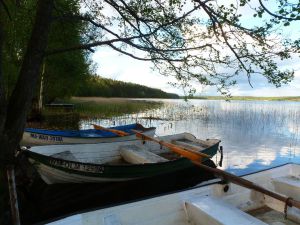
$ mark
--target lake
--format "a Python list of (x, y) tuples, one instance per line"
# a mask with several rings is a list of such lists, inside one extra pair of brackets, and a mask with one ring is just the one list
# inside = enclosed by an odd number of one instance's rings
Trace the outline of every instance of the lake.
[[(186, 102), (182, 100), (157, 100), (151, 99), (151, 101), (161, 101), (165, 102), (160, 107), (138, 113), (115, 117), (108, 119), (87, 119), (79, 121), (81, 129), (90, 128), (90, 123), (97, 123), (104, 126), (112, 126), (138, 122), (146, 126), (157, 126), (157, 135), (165, 135), (183, 132), (190, 132), (200, 139), (219, 138), (224, 149), (223, 163), (221, 169), (240, 175), (271, 167), (289, 162), (300, 162), (299, 132), (300, 114), (300, 103), (283, 101), (235, 101), (227, 102), (223, 100), (190, 100)], [(37, 177), (31, 186), (23, 188), (18, 187), (18, 191), (21, 201), (20, 205), (22, 221), (26, 224), (30, 224), (82, 210), (105, 207), (125, 202), (132, 201), (183, 189), (193, 186), (205, 180), (210, 179), (209, 174), (196, 171), (183, 173), (134, 181), (125, 182), (118, 184), (61, 184), (47, 185)], [(218, 153), (212, 160), (216, 163), (221, 159)]]
[[(223, 100), (190, 100), (186, 102), (183, 100), (155, 100), (158, 101), (163, 101), (164, 105), (160, 109), (150, 110), (136, 114), (132, 114), (105, 120), (83, 120), (80, 125), (82, 129), (88, 128), (90, 123), (98, 123), (104, 126), (111, 126), (124, 124), (138, 122), (146, 126), (157, 126), (156, 135), (165, 135), (186, 132), (192, 133), (198, 138), (202, 139), (213, 138), (219, 138), (224, 149), (223, 164), (221, 168), (236, 174), (240, 175), (275, 166), (290, 162), (296, 162), (300, 163), (299, 129), (300, 129), (300, 102), (276, 101), (232, 101), (228, 102)], [(213, 160), (216, 162), (221, 158), (219, 153)]]

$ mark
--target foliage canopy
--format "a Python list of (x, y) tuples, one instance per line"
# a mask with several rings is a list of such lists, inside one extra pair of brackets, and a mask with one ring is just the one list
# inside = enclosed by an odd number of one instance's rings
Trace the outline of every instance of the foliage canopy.
[[(93, 1), (85, 0), (81, 2), (82, 9), (80, 13), (68, 14), (64, 13), (63, 17), (67, 20), (72, 21), (78, 19), (88, 22), (88, 28), (82, 38), (84, 44), (76, 46), (67, 46), (63, 49), (48, 49), (48, 54), (52, 54), (79, 49), (87, 49), (93, 51), (93, 48), (100, 46), (107, 46), (116, 51), (138, 60), (151, 61), (154, 69), (167, 76), (173, 76), (177, 78), (179, 84), (188, 88), (193, 80), (206, 85), (215, 85), (222, 94), (228, 94), (228, 86), (235, 84), (237, 75), (242, 74), (247, 76), (250, 84), (252, 75), (257, 74), (264, 76), (268, 81), (278, 87), (290, 81), (293, 77), (293, 70), (281, 70), (277, 65), (278, 61), (288, 59), (291, 55), (290, 43), (274, 33), (276, 25), (275, 21), (254, 23), (248, 21), (247, 16), (241, 14), (241, 10), (252, 2), (244, 1), (234, 3), (214, 0), (208, 1), (195, 0), (191, 1), (172, 0), (168, 1), (162, 0), (144, 0), (140, 1), (132, 0), (105, 0)], [(256, 10), (261, 12), (261, 7)]]
[[(22, 1), (19, 6), (10, 0), (7, 5), (11, 18), (3, 15), (1, 19), (5, 20), (4, 25), (6, 33), (5, 40), (8, 42), (4, 45), (3, 64), (4, 85), (6, 92), (7, 99), (12, 92), (17, 80), (19, 71), (22, 64), (22, 59), (26, 50), (26, 45), (29, 39), (33, 24), (37, 2), (33, 0), (29, 1)], [(89, 72), (89, 64), (87, 52), (79, 51), (57, 55), (46, 58), (43, 63), (43, 79), (44, 89), (43, 93), (46, 103), (58, 97), (67, 97), (73, 95), (87, 76)], [(71, 23), (66, 24), (62, 23), (54, 23), (51, 28), (48, 44), (48, 48), (61, 48), (70, 44), (75, 45), (81, 43), (81, 37), (84, 31), (85, 25), (83, 21), (75, 21)], [(69, 0), (58, 0), (57, 2), (64, 12), (74, 13), (75, 12), (79, 13), (80, 6), (77, 1)], [(59, 12), (55, 12), (54, 17), (59, 18)], [(35, 91), (38, 95), (38, 90)]]

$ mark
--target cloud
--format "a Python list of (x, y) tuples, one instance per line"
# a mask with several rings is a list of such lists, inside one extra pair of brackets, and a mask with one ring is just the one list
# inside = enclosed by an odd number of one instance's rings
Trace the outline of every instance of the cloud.
[[(158, 72), (151, 69), (152, 63), (150, 62), (140, 61), (130, 58), (108, 48), (102, 48), (97, 50), (92, 59), (98, 64), (97, 74), (98, 74), (104, 77), (120, 80), (122, 81), (135, 83), (148, 86), (154, 88), (158, 88), (168, 92), (176, 93), (180, 95), (184, 94), (182, 89), (175, 88), (167, 83), (170, 82), (176, 82), (175, 78), (162, 76)], [(295, 57), (285, 62), (278, 62), (278, 66), (282, 69), (295, 69), (295, 77), (292, 82), (279, 88), (275, 88), (272, 84), (269, 84), (266, 78), (260, 75), (254, 75), (251, 77), (251, 81), (253, 88), (249, 85), (248, 80), (246, 75), (240, 75), (235, 78), (238, 84), (230, 89), (232, 95), (239, 96), (300, 96), (300, 70), (299, 57)], [(197, 95), (219, 95), (215, 87), (203, 87), (195, 82), (193, 86), (197, 89)]]
[[(98, 74), (104, 77), (120, 80), (122, 81), (135, 83), (161, 89), (167, 92), (177, 93), (178, 94), (183, 95), (183, 90), (175, 88), (167, 83), (176, 81), (173, 77), (166, 77), (161, 75), (156, 71), (151, 71), (151, 62), (138, 61), (119, 54), (111, 50), (103, 48), (94, 54), (93, 59), (98, 65), (97, 74)], [(284, 63), (284, 67), (289, 68), (296, 68), (295, 78), (291, 83), (284, 85), (280, 88), (276, 88), (272, 85), (268, 83), (267, 79), (261, 76), (257, 75), (252, 76), (251, 81), (253, 88), (249, 85), (246, 75), (241, 75), (236, 77), (238, 84), (230, 89), (233, 95), (242, 96), (296, 96), (300, 95), (300, 69), (297, 63), (298, 58), (285, 65)], [(195, 83), (195, 87), (197, 90), (197, 94), (204, 95), (219, 95), (215, 87), (204, 87)]]
[(121, 55), (114, 51), (107, 48), (103, 48), (94, 54), (93, 59), (98, 65), (97, 74), (104, 77), (129, 82), (145, 85), (149, 87), (162, 89), (164, 91), (173, 93), (182, 94), (181, 90), (173, 87), (167, 82), (176, 82), (175, 78), (171, 77), (166, 77), (159, 74), (151, 69), (152, 63), (150, 62), (140, 61)]

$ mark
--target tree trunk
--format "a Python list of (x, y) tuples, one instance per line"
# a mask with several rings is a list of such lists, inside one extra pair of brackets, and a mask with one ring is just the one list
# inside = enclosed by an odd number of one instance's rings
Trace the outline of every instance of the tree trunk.
[(4, 85), (3, 80), (4, 82), (3, 75), (3, 54), (4, 36), (3, 26), (4, 26), (3, 22), (1, 18), (6, 15), (2, 15), (3, 13), (3, 6), (4, 5), (0, 4), (0, 135), (3, 131), (5, 122), (6, 114), (6, 101), (5, 96)]
[[(0, 152), (0, 162), (1, 172), (5, 174), (5, 168), (9, 168), (7, 176), (9, 182), (11, 213), (13, 217), (12, 220), (14, 224), (18, 224), (17, 202), (16, 187), (14, 180), (14, 155), (17, 148), (22, 137), (28, 111), (29, 111), (36, 87), (40, 71), (48, 41), (48, 35), (50, 30), (51, 18), (53, 7), (53, 0), (38, 0), (35, 21), (24, 57), (16, 85), (10, 98), (6, 104), (3, 86), (2, 67), (0, 69), (0, 141), (1, 145)], [(2, 62), (3, 42), (3, 33), (1, 21), (0, 22), (0, 67)], [(0, 7), (1, 13), (3, 11)]]
[(48, 34), (50, 30), (51, 17), (53, 6), (53, 0), (38, 0), (37, 9), (35, 20), (35, 22), (23, 61), (16, 85), (10, 98), (7, 108), (7, 115), (4, 128), (4, 132), (2, 136), (6, 137), (7, 141), (4, 145), (4, 155), (5, 159), (10, 165), (13, 161), (14, 153), (22, 137), (27, 115), (30, 108), (36, 87), (40, 71), (48, 41)]

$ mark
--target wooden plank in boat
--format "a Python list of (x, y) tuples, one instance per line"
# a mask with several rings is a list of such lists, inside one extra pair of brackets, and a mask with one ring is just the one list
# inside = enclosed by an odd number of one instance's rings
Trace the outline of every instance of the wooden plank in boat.
[(164, 162), (169, 161), (164, 158), (145, 149), (139, 147), (135, 145), (125, 145), (120, 147), (120, 153), (124, 160), (130, 163), (135, 164), (153, 163)]
[(173, 144), (181, 146), (187, 148), (198, 151), (201, 151), (205, 149), (205, 148), (198, 145), (195, 145), (191, 143), (186, 143), (188, 142), (173, 140), (175, 141), (172, 141)]
[(267, 225), (267, 224), (233, 206), (233, 205), (229, 204), (222, 200), (214, 197), (206, 197), (204, 196), (197, 199), (190, 200), (185, 202), (185, 210), (187, 214), (188, 219), (194, 224), (204, 225), (204, 224), (227, 225), (237, 224), (242, 225), (256, 224), (259, 225)]
[(273, 178), (272, 181), (273, 184), (276, 192), (278, 192), (294, 199), (300, 201), (300, 181), (299, 177), (293, 176), (285, 176), (281, 177)]
[(214, 142), (215, 144), (215, 139), (209, 139), (205, 140), (197, 139), (196, 142), (197, 143), (202, 145), (206, 148), (213, 144)]

